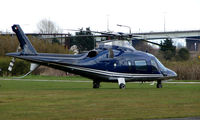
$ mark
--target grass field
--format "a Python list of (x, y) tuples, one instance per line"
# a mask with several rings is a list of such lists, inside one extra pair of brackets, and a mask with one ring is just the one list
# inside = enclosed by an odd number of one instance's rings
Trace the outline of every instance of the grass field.
[[(127, 83), (127, 89), (121, 91), (118, 87), (118, 84), (114, 83), (102, 83), (100, 89), (92, 89), (92, 82), (54, 82), (50, 81), (46, 82), (30, 81), (0, 80), (0, 120), (64, 120), (66, 119), (73, 120), (126, 120), (141, 119), (164, 118), (185, 117), (200, 116), (200, 84), (164, 84), (164, 88), (160, 89), (155, 88), (155, 86), (150, 86), (149, 84), (145, 84)], [(84, 78), (80, 79), (88, 80)]]
[[(60, 77), (54, 76), (48, 76), (34, 75), (29, 75), (23, 78), (19, 78), (22, 79), (31, 79), (31, 80), (35, 79), (39, 80), (37, 79), (42, 80), (71, 80), (86, 81), (92, 81), (90, 79), (83, 77), (75, 75), (73, 76), (58, 76)], [(0, 79), (16, 79), (22, 76), (11, 76), (9, 77), (0, 77)]]

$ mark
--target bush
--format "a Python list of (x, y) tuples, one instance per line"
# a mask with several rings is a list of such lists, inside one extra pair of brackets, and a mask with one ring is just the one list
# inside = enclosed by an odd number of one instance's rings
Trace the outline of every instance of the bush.
[(7, 75), (8, 71), (9, 61), (8, 63), (9, 59), (7, 58), (0, 58), (0, 70), (1, 68), (0, 76)]
[(19, 43), (16, 38), (17, 37), (8, 36), (4, 36), (0, 35), (0, 56), (5, 56), (6, 53), (11, 52), (15, 52), (19, 44)]
[(176, 46), (173, 45), (172, 39), (167, 39), (163, 42), (161, 42), (160, 51), (162, 52), (163, 56), (166, 60), (171, 60), (176, 54)]
[(192, 59), (194, 60), (182, 61), (165, 61), (165, 60), (161, 62), (168, 68), (171, 69), (177, 73), (178, 77), (175, 79), (180, 80), (200, 80), (200, 61), (196, 59)]
[[(7, 36), (0, 35), (0, 56), (3, 56), (1, 57), (0, 58), (0, 67), (1, 71), (0, 72), (0, 76), (11, 75), (22, 75), (28, 72), (30, 66), (28, 62), (22, 60), (16, 59), (12, 72), (9, 72), (8, 70), (9, 64), (12, 58), (6, 57), (5, 56), (6, 53), (12, 52), (16, 52), (17, 46), (18, 48), (19, 43), (16, 36), (11, 36), (5, 35)], [(59, 43), (53, 43), (53, 44), (48, 41), (49, 40), (44, 40), (38, 39), (35, 37), (29, 36), (28, 35), (29, 39), (37, 51), (37, 52), (48, 53), (62, 53), (67, 54), (69, 53), (68, 48), (67, 50), (64, 46), (57, 44)]]
[(30, 68), (30, 64), (27, 62), (23, 60), (19, 60), (17, 59), (15, 63), (12, 71), (11, 74), (15, 76), (19, 75), (23, 75), (27, 73), (28, 71), (29, 73)]
[(0, 70), (1, 68), (0, 76), (16, 75), (22, 75), (28, 72), (29, 70), (30, 64), (27, 62), (22, 60), (16, 59), (15, 63), (14, 64), (13, 70), (10, 72), (8, 70), (9, 64), (11, 60), (11, 58), (7, 57), (1, 57), (0, 60)]
[(183, 48), (179, 49), (177, 56), (177, 60), (183, 60), (181, 61), (189, 60), (190, 56), (189, 50), (186, 48)]
[[(28, 35), (29, 39), (35, 48), (37, 52), (50, 53), (63, 53), (67, 54), (69, 53), (68, 48), (67, 50), (64, 46), (57, 44), (59, 43), (50, 43), (48, 40), (44, 39), (45, 40), (41, 39), (37, 39), (36, 37), (29, 36)], [(5, 35), (7, 36), (0, 35), (0, 56), (5, 56), (6, 53), (12, 52), (16, 52), (16, 50), (19, 45), (19, 43), (16, 36), (11, 36)]]
[(58, 43), (51, 43), (48, 41), (44, 39), (40, 39), (40, 40), (34, 37), (29, 37), (29, 39), (33, 45), (37, 52), (42, 53), (62, 53), (67, 54), (69, 53), (68, 49), (67, 49), (63, 46)]

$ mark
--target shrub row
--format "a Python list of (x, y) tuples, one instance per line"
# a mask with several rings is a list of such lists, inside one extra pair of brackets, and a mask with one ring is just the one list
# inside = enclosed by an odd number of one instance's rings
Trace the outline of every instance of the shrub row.
[(11, 58), (7, 57), (0, 57), (0, 67), (1, 71), (0, 72), (0, 76), (8, 76), (12, 75), (16, 76), (18, 75), (22, 75), (28, 72), (29, 70), (30, 64), (27, 62), (22, 60), (16, 59), (15, 63), (14, 64), (13, 69), (10, 73), (8, 70), (8, 67), (11, 60)]
[[(1, 35), (0, 38), (0, 58), (0, 67), (1, 71), (0, 72), (0, 76), (17, 75), (22, 75), (28, 72), (30, 66), (28, 62), (22, 60), (16, 59), (16, 61), (13, 68), (12, 72), (9, 72), (8, 69), (9, 64), (11, 60), (11, 58), (9, 57), (5, 57), (5, 54), (11, 52), (16, 52), (17, 46), (18, 48), (19, 43), (16, 36), (5, 36)], [(31, 42), (37, 51), (37, 52), (48, 53), (69, 53), (69, 51), (61, 45), (57, 44), (58, 43), (53, 44), (47, 40), (37, 39), (36, 37), (28, 36), (31, 41)]]
[[(57, 44), (59, 43), (51, 43), (49, 40), (39, 39), (35, 37), (29, 36), (28, 37), (33, 45), (37, 51), (37, 52), (50, 53), (69, 53), (68, 49), (67, 49), (62, 45)], [(19, 43), (16, 36), (1, 36), (0, 34), (0, 56), (5, 56), (6, 53), (12, 52), (16, 52), (16, 50), (19, 45)]]
[(174, 70), (177, 74), (179, 76), (175, 79), (180, 80), (200, 80), (200, 60), (196, 59), (190, 59), (192, 60), (184, 61), (162, 61), (164, 65), (170, 69)]

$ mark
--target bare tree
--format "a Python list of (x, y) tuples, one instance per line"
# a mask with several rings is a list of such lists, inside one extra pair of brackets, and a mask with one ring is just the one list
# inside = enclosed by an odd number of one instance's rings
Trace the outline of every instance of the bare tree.
[(37, 27), (40, 33), (51, 33), (49, 34), (56, 33), (61, 32), (61, 31), (57, 25), (52, 21), (47, 19), (42, 19), (37, 25)]

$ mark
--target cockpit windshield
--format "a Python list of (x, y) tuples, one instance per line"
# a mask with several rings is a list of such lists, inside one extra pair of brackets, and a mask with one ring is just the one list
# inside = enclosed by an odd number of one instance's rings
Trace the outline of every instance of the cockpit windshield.
[(161, 71), (166, 71), (166, 67), (155, 57), (156, 60), (159, 67), (160, 67)]
[[(166, 67), (157, 59), (154, 55), (147, 53), (148, 55), (154, 58), (158, 65), (161, 70), (162, 71), (166, 71)], [(152, 62), (151, 64), (153, 64)]]
[(125, 47), (130, 49), (135, 50), (135, 49), (129, 42), (124, 40), (125, 41), (121, 40), (114, 40), (110, 41), (103, 42), (99, 45), (110, 46), (114, 46)]

